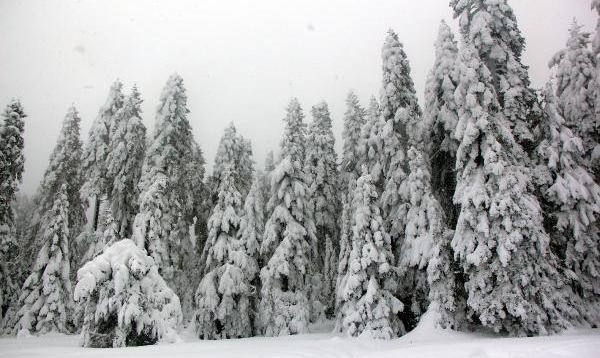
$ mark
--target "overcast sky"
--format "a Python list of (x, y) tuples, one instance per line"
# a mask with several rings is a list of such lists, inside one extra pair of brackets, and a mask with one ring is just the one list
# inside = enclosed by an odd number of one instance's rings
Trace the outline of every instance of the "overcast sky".
[[(440, 19), (445, 19), (456, 29), (447, 0), (309, 1), (64, 1), (0, 0), (0, 106), (4, 106), (12, 97), (20, 98), (28, 115), (25, 132), (25, 150), (26, 162), (22, 191), (31, 195), (39, 184), (68, 106), (74, 102), (82, 118), (82, 140), (86, 140), (90, 126), (107, 95), (110, 84), (118, 77), (124, 83), (126, 93), (135, 82), (143, 96), (143, 118), (149, 132), (153, 131), (157, 103), (160, 92), (169, 75), (176, 71), (183, 77), (188, 93), (189, 121), (211, 169), (220, 136), (227, 123), (234, 121), (240, 133), (252, 140), (256, 162), (262, 167), (266, 151), (278, 147), (283, 128), (284, 109), (292, 96), (299, 98), (309, 121), (311, 105), (325, 99), (330, 107), (339, 149), (346, 93), (353, 88), (365, 106), (371, 94), (379, 94), (381, 68), (380, 49), (389, 27), (398, 33), (410, 61), (417, 91), (421, 101), (426, 76), (433, 63), (433, 47)], [(565, 45), (571, 21), (575, 16), (587, 31), (593, 31), (597, 16), (589, 10), (589, 0), (508, 0), (514, 9), (521, 29), (528, 43), (523, 61), (529, 66), (533, 85), (540, 88), (550, 75), (547, 64), (551, 56)]]

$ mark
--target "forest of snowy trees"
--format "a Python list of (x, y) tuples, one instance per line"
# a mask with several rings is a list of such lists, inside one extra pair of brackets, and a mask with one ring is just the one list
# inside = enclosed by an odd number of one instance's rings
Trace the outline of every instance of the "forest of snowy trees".
[[(69, 108), (39, 188), (31, 199), (17, 193), (24, 171), (23, 133), (27, 126), (27, 113), (19, 99), (11, 101), (3, 111), (0, 132), (0, 331), (10, 336), (56, 332), (81, 335), (82, 347), (120, 347), (176, 341), (180, 330), (190, 326), (202, 340), (306, 333), (310, 323), (333, 320), (336, 332), (389, 340), (412, 330), (427, 310), (435, 312), (438, 326), (463, 331), (489, 330), (512, 336), (550, 335), (574, 326), (600, 326), (600, 19), (595, 34), (586, 33), (574, 20), (565, 47), (548, 60), (554, 75), (541, 90), (531, 87), (527, 66), (520, 61), (526, 44), (508, 0), (450, 0), (460, 31), (458, 35), (442, 20), (435, 46), (435, 62), (426, 81), (423, 107), (418, 102), (410, 67), (400, 36), (390, 29), (383, 44), (381, 92), (364, 106), (353, 92), (347, 94), (340, 154), (336, 152), (329, 107), (323, 100), (306, 111), (295, 98), (285, 108), (283, 138), (262, 166), (254, 162), (251, 142), (230, 123), (221, 137), (211, 174), (206, 176), (202, 148), (192, 134), (184, 79), (173, 73), (162, 90), (151, 136), (141, 119), (142, 96), (134, 85), (127, 94), (120, 80), (113, 83), (85, 141), (80, 138), (80, 118), (76, 107)], [(592, 11), (600, 12), (600, 0), (592, 0)]]

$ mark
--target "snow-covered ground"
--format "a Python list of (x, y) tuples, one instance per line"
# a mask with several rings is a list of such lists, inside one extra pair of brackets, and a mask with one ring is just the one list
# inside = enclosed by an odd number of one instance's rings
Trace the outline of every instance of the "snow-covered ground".
[(446, 358), (556, 358), (560, 357), (593, 358), (600, 357), (600, 329), (579, 329), (548, 337), (524, 338), (505, 338), (492, 335), (463, 333), (434, 329), (428, 320), (424, 320), (416, 329), (399, 339), (388, 341), (344, 337), (344, 335), (328, 333), (331, 327), (327, 325), (313, 326), (310, 334), (273, 338), (255, 338), (213, 341), (200, 341), (190, 332), (181, 333), (183, 342), (175, 344), (164, 344), (153, 346), (105, 349), (79, 348), (78, 337), (59, 334), (48, 334), (40, 337), (8, 338), (0, 338), (0, 357), (80, 357), (84, 358), (101, 357), (154, 357), (167, 358), (188, 357), (219, 358), (258, 357), (289, 358), (293, 357), (310, 358), (346, 357), (383, 358), (441, 357)]

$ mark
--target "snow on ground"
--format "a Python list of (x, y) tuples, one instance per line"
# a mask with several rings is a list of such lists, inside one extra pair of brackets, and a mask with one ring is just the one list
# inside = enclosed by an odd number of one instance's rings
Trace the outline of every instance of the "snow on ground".
[(150, 358), (154, 357), (167, 358), (192, 357), (215, 358), (296, 358), (410, 358), (414, 357), (449, 358), (560, 358), (564, 357), (589, 358), (600, 358), (600, 329), (585, 329), (573, 330), (556, 336), (529, 338), (507, 338), (486, 334), (463, 333), (436, 329), (431, 326), (430, 318), (426, 317), (415, 330), (396, 340), (386, 341), (346, 337), (341, 334), (328, 333), (331, 329), (330, 325), (324, 324), (311, 327), (311, 334), (272, 338), (259, 337), (246, 339), (211, 341), (199, 341), (192, 332), (186, 331), (181, 334), (184, 342), (176, 344), (164, 344), (153, 346), (106, 349), (78, 348), (78, 336), (70, 336), (58, 334), (48, 334), (40, 337), (0, 338), (0, 357), (55, 357), (66, 358), (73, 357), (82, 358), (105, 357)]

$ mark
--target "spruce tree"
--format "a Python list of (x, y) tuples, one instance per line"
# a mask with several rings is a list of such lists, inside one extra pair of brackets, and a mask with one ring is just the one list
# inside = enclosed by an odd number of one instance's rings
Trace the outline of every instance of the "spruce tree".
[(490, 72), (490, 79), (495, 91), (496, 98), (516, 140), (528, 154), (534, 149), (531, 127), (535, 124), (537, 114), (535, 110), (536, 97), (531, 87), (527, 68), (521, 61), (522, 54), (525, 47), (525, 41), (517, 24), (517, 20), (511, 6), (504, 0), (495, 1), (481, 0), (451, 0), (450, 5), (453, 9), (455, 17), (459, 18), (459, 26), (464, 39), (475, 47), (480, 58)]
[[(410, 76), (410, 66), (402, 45), (394, 32), (390, 30), (387, 37), (382, 50), (383, 70), (383, 79), (381, 93), (381, 111), (385, 124), (381, 129), (379, 135), (383, 143), (384, 181), (384, 186), (380, 202), (385, 224), (392, 241), (392, 246), (396, 260), (400, 259), (405, 234), (406, 218), (410, 205), (409, 199), (402, 195), (402, 187), (407, 179), (409, 169), (406, 154), (409, 145), (414, 145), (421, 142), (422, 138), (421, 110), (418, 104), (413, 82)], [(420, 302), (414, 302), (412, 282), (412, 274), (406, 271), (404, 276), (399, 281), (398, 294), (401, 301), (412, 309), (405, 309), (402, 313), (402, 320), (409, 329), (415, 326), (422, 311), (417, 308)]]
[[(355, 188), (356, 179), (360, 176), (360, 165), (358, 165), (361, 159), (360, 147), (361, 143), (361, 130), (366, 121), (366, 111), (361, 106), (357, 97), (353, 91), (350, 91), (346, 98), (346, 110), (344, 116), (344, 128), (342, 133), (343, 149), (341, 161), (339, 178), (342, 208), (338, 249), (336, 287), (339, 287), (339, 282), (345, 274), (350, 247), (352, 207), (352, 194)], [(335, 305), (337, 306), (341, 298), (338, 290), (336, 288), (335, 299)]]
[(583, 141), (584, 149), (584, 164), (589, 172), (599, 174), (597, 168), (597, 160), (600, 155), (600, 119), (596, 116), (595, 105), (595, 96), (598, 91), (597, 86), (597, 59), (590, 49), (590, 33), (581, 32), (581, 26), (574, 21), (569, 31), (570, 35), (565, 48), (554, 55), (549, 65), (555, 69), (556, 87), (555, 94), (560, 113), (562, 113), (568, 127), (572, 129), (575, 135)]
[(185, 291), (190, 290), (188, 273), (183, 270), (183, 258), (185, 253), (193, 249), (189, 233), (189, 229), (193, 222), (195, 192), (199, 184), (189, 180), (196, 174), (189, 172), (198, 161), (197, 145), (194, 140), (188, 120), (187, 97), (182, 78), (174, 73), (168, 80), (161, 94), (156, 116), (155, 129), (144, 160), (140, 182), (139, 211), (134, 220), (133, 237), (137, 245), (145, 249), (154, 260), (159, 268), (159, 272), (178, 295), (184, 296)]
[(407, 175), (407, 165), (406, 156), (407, 144), (413, 139), (408, 137), (408, 132), (415, 132), (421, 116), (421, 111), (417, 102), (416, 94), (410, 72), (410, 67), (402, 45), (398, 39), (397, 34), (390, 30), (386, 39), (382, 50), (383, 76), (381, 94), (381, 113), (385, 124), (379, 134), (383, 142), (384, 188), (381, 198), (381, 203), (385, 222), (392, 239), (392, 244), (395, 250), (399, 247), (398, 242), (403, 235), (404, 219), (407, 208), (400, 197), (399, 190), (400, 185)]
[(242, 196), (236, 187), (246, 179), (237, 172), (236, 161), (241, 158), (237, 155), (241, 149), (245, 151), (245, 144), (238, 148), (240, 138), (237, 134), (235, 128), (232, 124), (226, 128), (221, 139), (215, 160), (215, 171), (218, 171), (217, 199), (208, 222), (208, 236), (203, 254), (205, 258), (204, 275), (196, 293), (196, 301), (198, 309), (195, 316), (195, 328), (200, 338), (207, 339), (232, 338), (249, 337), (253, 332), (252, 296), (255, 292), (252, 284), (258, 272), (256, 257), (249, 254), (249, 250), (257, 251), (257, 243), (248, 247), (245, 242), (237, 237), (243, 208)]
[[(60, 134), (55, 147), (50, 157), (48, 166), (33, 201), (35, 209), (31, 219), (30, 231), (21, 240), (19, 259), (22, 261), (21, 266), (29, 272), (31, 268), (35, 266), (37, 254), (45, 243), (43, 236), (49, 225), (47, 215), (53, 210), (56, 200), (64, 185), (68, 205), (63, 209), (67, 211), (67, 221), (70, 236), (66, 241), (70, 246), (66, 258), (69, 262), (69, 267), (75, 269), (79, 261), (77, 256), (72, 253), (74, 247), (73, 242), (76, 236), (73, 232), (80, 232), (85, 222), (85, 211), (80, 195), (82, 181), (80, 172), (82, 145), (80, 138), (79, 124), (81, 120), (75, 107), (71, 106), (64, 118)], [(4, 328), (8, 331), (12, 330), (16, 323), (15, 318), (16, 310), (10, 309), (4, 320)]]
[(385, 226), (377, 203), (378, 195), (370, 174), (366, 173), (358, 179), (355, 191), (353, 195), (353, 205), (354, 209), (351, 245), (347, 272), (341, 282), (341, 292), (340, 315), (342, 319), (342, 329), (352, 336), (363, 336), (382, 339), (389, 339), (403, 333), (404, 328), (396, 313), (403, 310), (403, 305), (393, 294), (394, 281), (393, 268), (393, 256), (390, 237), (385, 230)]
[(55, 200), (51, 209), (44, 214), (41, 225), (42, 233), (40, 238), (43, 244), (39, 252), (31, 273), (22, 287), (18, 303), (20, 308), (16, 314), (12, 333), (16, 334), (23, 329), (37, 333), (46, 333), (52, 331), (63, 333), (73, 332), (72, 322), (73, 302), (70, 277), (69, 254), (68, 196), (66, 184), (62, 184), (55, 194)]
[(24, 142), (23, 138), (25, 113), (19, 100), (13, 100), (7, 106), (2, 114), (3, 120), (0, 124), (0, 323), (11, 303), (15, 298), (18, 288), (16, 279), (19, 275), (18, 269), (19, 263), (17, 259), (19, 245), (13, 210), (19, 183), (21, 183), (24, 166), (24, 157), (23, 152)]
[(552, 248), (564, 265), (563, 269), (566, 280), (581, 299), (571, 298), (573, 306), (583, 303), (585, 307), (578, 307), (590, 324), (600, 324), (600, 251), (600, 234), (598, 226), (600, 211), (600, 187), (585, 166), (585, 152), (583, 142), (568, 126), (558, 107), (557, 100), (552, 91), (552, 84), (548, 83), (545, 90), (545, 116), (540, 128), (541, 140), (537, 150), (537, 164), (535, 176), (541, 199), (545, 209), (545, 227), (550, 235)]
[(82, 158), (82, 171), (84, 174), (83, 196), (87, 199), (94, 197), (94, 206), (91, 231), (94, 232), (98, 224), (98, 217), (100, 214), (100, 200), (104, 195), (108, 194), (108, 188), (112, 181), (107, 172), (107, 157), (110, 151), (115, 148), (111, 148), (112, 130), (116, 121), (117, 114), (124, 104), (124, 97), (122, 93), (122, 83), (117, 79), (110, 87), (108, 96), (105, 103), (100, 109), (98, 115), (92, 125), (87, 142), (85, 146)]
[(133, 219), (138, 210), (137, 203), (139, 194), (138, 183), (140, 179), (146, 146), (146, 129), (141, 118), (141, 98), (136, 86), (134, 86), (130, 95), (125, 98), (123, 105), (114, 115), (114, 120), (110, 125), (110, 140), (107, 148), (108, 152), (106, 157), (107, 195), (111, 211), (114, 216), (121, 237), (131, 237)]
[(477, 324), (512, 335), (526, 335), (545, 334), (558, 331), (568, 323), (564, 319), (571, 314), (566, 290), (561, 284), (561, 278), (558, 273), (556, 259), (549, 249), (549, 238), (543, 227), (541, 209), (536, 197), (529, 192), (531, 185), (531, 172), (526, 165), (525, 154), (512, 135), (510, 121), (505, 117), (493, 87), (492, 74), (479, 57), (477, 49), (469, 42), (464, 42), (461, 48), (459, 76), (459, 83), (455, 97), (459, 110), (459, 121), (455, 131), (456, 137), (460, 142), (457, 152), (457, 185), (454, 200), (461, 207), (453, 240), (452, 247), (462, 266), (466, 279), (465, 286), (469, 311), (468, 316)]
[[(335, 270), (337, 266), (335, 242), (337, 245), (339, 232), (337, 220), (337, 214), (340, 207), (337, 188), (338, 184), (337, 157), (334, 147), (335, 143), (329, 110), (326, 102), (323, 101), (312, 107), (313, 120), (308, 128), (306, 156), (304, 169), (307, 177), (309, 204), (314, 215), (314, 222), (316, 226), (316, 234), (318, 242), (318, 256), (315, 263), (318, 274), (313, 276), (314, 286), (318, 291), (313, 292), (311, 301), (313, 305), (312, 317), (313, 321), (324, 314), (323, 309), (328, 313), (332, 311), (334, 302)], [(315, 303), (320, 300), (320, 304)]]
[(272, 213), (266, 224), (261, 250), (267, 261), (260, 274), (262, 284), (259, 314), (263, 333), (268, 336), (303, 333), (307, 331), (309, 319), (308, 283), (313, 271), (314, 250), (316, 246), (315, 227), (308, 203), (308, 190), (302, 168), (305, 160), (305, 146), (306, 126), (303, 120), (304, 116), (300, 104), (296, 99), (292, 99), (287, 109), (287, 114), (284, 120), (286, 124), (284, 135), (280, 145), (282, 159), (272, 172), (271, 193), (269, 204)]
[(446, 222), (450, 228), (456, 225), (457, 209), (452, 200), (456, 183), (454, 171), (455, 161), (455, 156), (458, 144), (453, 135), (454, 130), (458, 121), (457, 109), (454, 96), (457, 84), (457, 65), (458, 47), (451, 29), (443, 20), (439, 26), (438, 37), (435, 44), (435, 60), (434, 65), (428, 76), (425, 91), (425, 101), (424, 116), (425, 128), (428, 138), (428, 149), (431, 156), (431, 176), (433, 190), (444, 210)]

